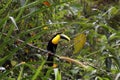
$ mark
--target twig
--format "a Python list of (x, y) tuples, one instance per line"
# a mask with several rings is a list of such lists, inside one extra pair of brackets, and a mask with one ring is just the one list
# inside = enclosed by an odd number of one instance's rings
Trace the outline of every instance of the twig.
[(66, 61), (75, 63), (81, 66), (82, 67), (87, 69), (89, 67), (85, 65), (81, 62), (77, 60), (67, 57), (63, 56), (59, 56), (59, 59), (66, 60)]
[[(33, 45), (34, 44), (27, 43), (27, 45), (31, 47), (42, 51), (48, 53), (52, 55), (54, 55), (56, 54), (52, 53), (51, 52), (38, 47)], [(18, 42), (23, 43), (26, 41), (20, 40), (22, 39), (17, 39)], [(6, 32), (5, 34), (4, 32), (3, 35), (7, 36)], [(14, 38), (12, 35), (11, 38)], [(56, 56), (57, 58), (57, 55)]]

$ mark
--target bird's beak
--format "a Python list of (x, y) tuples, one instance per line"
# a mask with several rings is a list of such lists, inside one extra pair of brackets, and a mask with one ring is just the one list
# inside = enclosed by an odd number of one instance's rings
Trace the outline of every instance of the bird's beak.
[(70, 39), (67, 35), (63, 34), (60, 34), (61, 39), (64, 39), (70, 41)]

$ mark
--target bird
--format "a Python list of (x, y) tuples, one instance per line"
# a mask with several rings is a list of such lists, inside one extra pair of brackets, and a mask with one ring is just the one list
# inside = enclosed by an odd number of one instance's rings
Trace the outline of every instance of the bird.
[(64, 39), (68, 41), (70, 41), (70, 39), (67, 35), (60, 33), (58, 33), (52, 37), (48, 43), (47, 47), (47, 51), (51, 51), (49, 52), (54, 53), (52, 54), (50, 54), (48, 53), (47, 61), (47, 65), (50, 67), (54, 65), (53, 61), (54, 59), (54, 55), (52, 55), (55, 54), (56, 52), (57, 46), (60, 40), (60, 39)]

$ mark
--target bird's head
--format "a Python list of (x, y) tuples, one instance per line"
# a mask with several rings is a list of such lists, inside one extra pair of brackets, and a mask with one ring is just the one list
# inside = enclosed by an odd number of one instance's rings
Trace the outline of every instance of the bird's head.
[(70, 38), (64, 34), (58, 33), (56, 35), (52, 37), (52, 38), (49, 42), (47, 48), (47, 50), (52, 52), (55, 53), (56, 51), (57, 45), (60, 40), (60, 39), (64, 39), (70, 41)]

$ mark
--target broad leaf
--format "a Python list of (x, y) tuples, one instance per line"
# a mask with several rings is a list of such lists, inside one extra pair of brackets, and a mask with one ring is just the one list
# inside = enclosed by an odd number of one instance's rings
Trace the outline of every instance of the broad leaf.
[(78, 34), (74, 39), (74, 53), (73, 51), (74, 54), (79, 52), (84, 46), (86, 41), (86, 35), (82, 33), (83, 34)]

